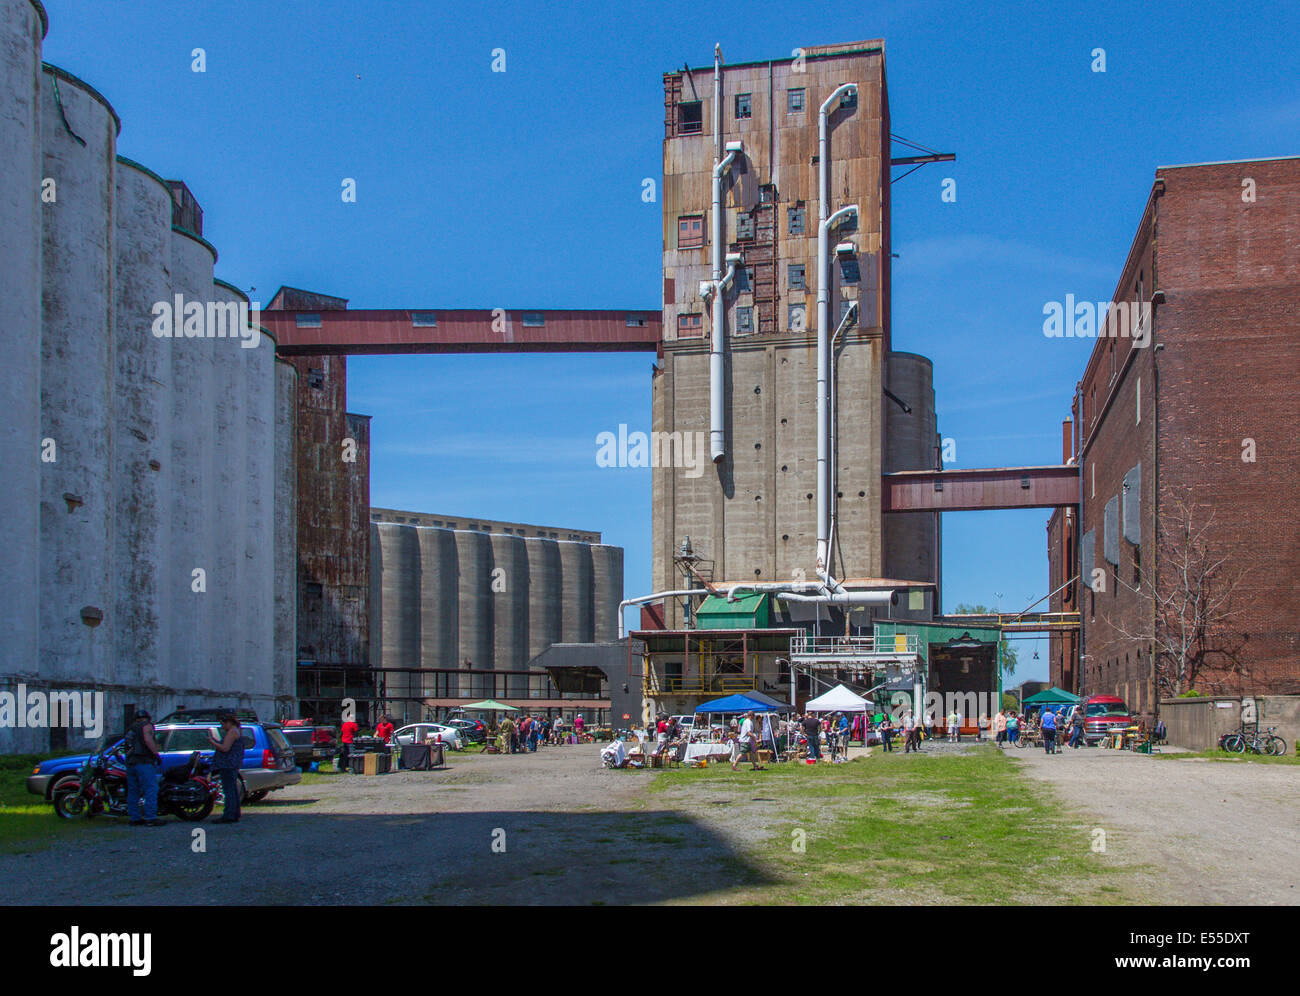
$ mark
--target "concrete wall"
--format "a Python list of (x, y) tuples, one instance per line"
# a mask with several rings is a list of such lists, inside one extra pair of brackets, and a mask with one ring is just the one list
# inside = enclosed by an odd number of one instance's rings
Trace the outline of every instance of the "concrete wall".
[[(269, 335), (245, 349), (238, 327), (226, 338), (211, 338), (206, 311), (195, 335), (165, 336), (155, 326), (161, 304), (246, 300), (239, 290), (214, 282), (215, 250), (196, 232), (177, 227), (176, 191), (189, 191), (116, 154), (119, 121), (108, 101), (88, 84), (39, 60), (44, 12), (28, 0), (0, 0), (0, 161), (5, 179), (0, 205), (0, 330), (6, 359), (1, 367), (0, 496), (6, 507), (0, 575), (7, 592), (0, 614), (0, 690), (100, 692), (108, 726), (116, 726), (127, 703), (164, 713), (179, 705), (244, 704), (270, 717), (292, 708), (292, 658), (276, 631), (292, 625), (292, 612), (275, 605), (277, 565), (293, 547), (292, 524), (276, 511), (293, 500), (293, 483), (277, 460), (277, 435), (291, 409), (276, 410), (275, 360)], [(0, 752), (84, 746), (81, 728), (52, 730), (48, 721), (35, 727), (0, 725)], [(194, 568), (206, 570), (206, 592), (193, 591)], [(202, 226), (197, 202), (187, 201), (190, 225)]]
[[(1165, 721), (1169, 743), (1194, 750), (1204, 750), (1216, 747), (1221, 735), (1241, 727), (1242, 701), (1233, 697), (1161, 699), (1159, 716)], [(1300, 695), (1260, 696), (1253, 699), (1261, 728), (1276, 727), (1276, 733), (1287, 741), (1289, 755), (1295, 753), (1300, 735)]]

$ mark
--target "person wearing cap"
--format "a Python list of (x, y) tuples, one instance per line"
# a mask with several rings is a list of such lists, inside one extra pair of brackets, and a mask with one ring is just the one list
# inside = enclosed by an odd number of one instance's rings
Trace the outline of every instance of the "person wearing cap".
[(241, 803), (239, 795), (239, 770), (242, 766), (244, 749), (240, 724), (233, 712), (224, 712), (219, 715), (221, 739), (209, 733), (208, 740), (214, 751), (212, 768), (221, 780), (224, 802), (223, 814), (215, 823), (238, 823), (241, 815)]
[(157, 817), (158, 784), (161, 761), (160, 751), (154, 735), (155, 731), (150, 714), (144, 710), (138, 710), (126, 735), (127, 810), (130, 826), (159, 826), (162, 822)]

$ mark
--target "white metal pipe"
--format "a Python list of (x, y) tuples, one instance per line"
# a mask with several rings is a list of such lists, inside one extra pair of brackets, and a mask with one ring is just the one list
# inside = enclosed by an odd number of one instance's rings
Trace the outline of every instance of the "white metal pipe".
[(783, 592), (776, 595), (779, 600), (806, 603), (844, 605), (879, 605), (890, 604), (894, 591), (851, 591), (845, 590), (828, 594), (810, 595), (788, 592)]
[(673, 597), (680, 597), (694, 595), (706, 595), (711, 593), (706, 589), (679, 590), (658, 592), (653, 594), (626, 599), (620, 602), (618, 610), (618, 635), (620, 640), (626, 636), (624, 618), (624, 611), (628, 606), (658, 601)]
[(834, 555), (834, 546), (837, 521), (838, 480), (835, 443), (836, 431), (836, 376), (835, 345), (838, 338), (852, 323), (859, 308), (858, 302), (853, 302), (850, 310), (841, 321), (831, 338), (829, 356), (829, 417), (828, 450), (830, 474), (829, 490), (830, 494), (829, 524), (827, 552), (828, 559)]
[(823, 586), (816, 582), (808, 581), (793, 582), (747, 583), (736, 585), (726, 590), (726, 601), (735, 602), (737, 592), (749, 592), (753, 593), (770, 592), (821, 590)]
[(817, 393), (817, 569), (829, 569), (829, 462), (829, 428), (828, 391), (830, 356), (829, 231), (840, 218), (858, 212), (858, 205), (851, 205), (840, 209), (819, 223), (818, 260)]

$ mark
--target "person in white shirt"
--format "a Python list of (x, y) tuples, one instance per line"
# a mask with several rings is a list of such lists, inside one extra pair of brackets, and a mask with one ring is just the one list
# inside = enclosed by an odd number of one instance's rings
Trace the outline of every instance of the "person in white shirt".
[(961, 714), (954, 708), (948, 717), (948, 730), (950, 743), (956, 743), (959, 741), (961, 721)]
[(764, 766), (759, 765), (758, 747), (754, 721), (755, 713), (749, 711), (740, 727), (739, 735), (732, 756), (732, 769), (736, 771), (742, 756), (747, 755), (751, 763), (752, 770), (762, 770)]

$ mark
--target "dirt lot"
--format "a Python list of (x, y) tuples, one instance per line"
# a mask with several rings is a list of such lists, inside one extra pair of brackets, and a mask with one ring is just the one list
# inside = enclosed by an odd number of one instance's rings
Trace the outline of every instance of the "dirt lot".
[(1174, 760), (1098, 748), (1085, 748), (1048, 756), (1040, 749), (1027, 748), (1008, 755), (1031, 777), (1049, 784), (1066, 806), (1096, 817), (1096, 826), (1106, 830), (1107, 851), (1127, 861), (1152, 865), (1163, 871), (1148, 882), (1153, 902), (1188, 904), (1300, 904), (1300, 768), (1293, 766), (1217, 762), (1194, 758)]
[[(0, 891), (11, 904), (396, 903), (584, 903), (707, 902), (742, 884), (748, 896), (762, 895), (771, 874), (758, 855), (779, 820), (760, 773), (723, 794), (717, 781), (666, 792), (652, 792), (653, 773), (606, 772), (599, 767), (597, 747), (547, 748), (531, 756), (461, 756), (446, 770), (371, 778), (337, 775), (275, 793), (234, 826), (204, 825), (206, 853), (193, 850), (193, 826), (172, 821), (157, 829), (133, 829), (111, 820), (97, 820), (71, 841), (0, 855)], [(1161, 760), (1094, 749), (1053, 758), (1033, 750), (1012, 752), (1013, 762), (1030, 778), (1048, 782), (1068, 812), (1106, 829), (1108, 854), (1121, 863), (1154, 866), (1142, 894), (1153, 903), (1295, 903), (1300, 854), (1300, 823), (1296, 808), (1300, 769)]]

